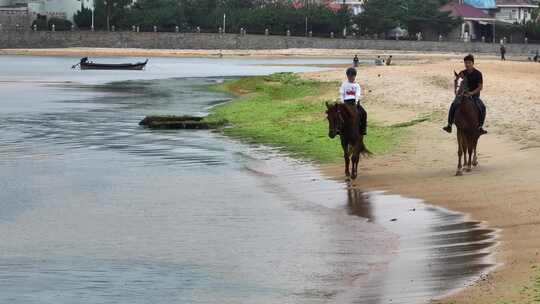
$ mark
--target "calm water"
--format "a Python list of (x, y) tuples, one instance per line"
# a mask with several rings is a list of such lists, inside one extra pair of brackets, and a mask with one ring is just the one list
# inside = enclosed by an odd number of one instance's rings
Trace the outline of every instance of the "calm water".
[[(138, 127), (137, 122), (148, 114), (205, 114), (213, 105), (230, 99), (226, 94), (208, 92), (206, 86), (234, 76), (259, 75), (282, 71), (304, 71), (316, 69), (301, 64), (348, 62), (337, 60), (151, 59), (148, 69), (142, 72), (77, 71), (68, 69), (78, 59), (62, 57), (0, 57), (0, 197), (0, 303), (388, 303), (417, 303), (461, 286), (486, 267), (486, 249), (493, 245), (493, 232), (456, 214), (430, 207), (416, 200), (346, 189), (344, 184), (324, 179), (313, 167), (265, 147), (249, 146), (208, 131), (152, 131)], [(136, 61), (130, 57), (118, 61)]]

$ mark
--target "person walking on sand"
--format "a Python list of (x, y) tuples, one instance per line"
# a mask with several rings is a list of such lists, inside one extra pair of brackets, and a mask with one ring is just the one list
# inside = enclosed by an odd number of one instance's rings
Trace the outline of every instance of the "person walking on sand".
[(358, 55), (355, 55), (353, 59), (353, 65), (355, 68), (358, 67), (359, 63), (359, 60)]
[(386, 63), (386, 65), (389, 66), (392, 64), (393, 56), (391, 55), (387, 58)]
[(359, 126), (361, 134), (366, 135), (367, 133), (367, 113), (360, 103), (362, 96), (362, 90), (360, 86), (356, 81), (357, 71), (355, 68), (348, 68), (346, 71), (347, 80), (343, 82), (339, 90), (340, 97), (341, 101), (348, 105), (354, 106), (356, 105), (359, 117), (360, 126)]
[(506, 60), (505, 56), (506, 52), (506, 49), (504, 45), (505, 44), (501, 44), (500, 49), (501, 60), (504, 61)]
[[(480, 116), (479, 119), (479, 125), (478, 129), (481, 134), (488, 134), (483, 128), (486, 116), (486, 108), (483, 102), (480, 98), (480, 93), (483, 88), (483, 76), (481, 72), (474, 67), (474, 56), (470, 54), (464, 57), (464, 64), (466, 69), (462, 71), (458, 74), (461, 78), (465, 78), (467, 82), (467, 87), (469, 91), (464, 93), (465, 96), (470, 96), (478, 108)], [(448, 125), (442, 129), (450, 134), (452, 131), (452, 125), (454, 122), (455, 112), (459, 106), (460, 96), (456, 96), (456, 97), (451, 105), (448, 116)]]

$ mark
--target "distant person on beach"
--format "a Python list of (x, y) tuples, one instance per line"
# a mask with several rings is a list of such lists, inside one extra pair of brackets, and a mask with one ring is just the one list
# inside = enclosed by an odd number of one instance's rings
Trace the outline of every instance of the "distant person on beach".
[(505, 61), (506, 60), (505, 56), (506, 52), (506, 48), (505, 48), (504, 44), (501, 44), (500, 49), (501, 60)]
[(539, 52), (537, 49), (534, 57), (534, 59), (533, 57), (534, 62), (538, 62), (539, 58)]
[[(462, 71), (458, 74), (461, 78), (465, 77), (467, 86), (469, 91), (464, 93), (465, 96), (470, 96), (478, 108), (480, 116), (479, 119), (479, 125), (478, 129), (481, 134), (486, 134), (487, 132), (483, 128), (486, 116), (486, 108), (483, 102), (480, 98), (480, 93), (483, 88), (483, 76), (481, 72), (474, 67), (474, 56), (470, 54), (464, 57), (464, 64), (466, 69)], [(450, 134), (452, 131), (452, 125), (454, 122), (455, 113), (460, 104), (461, 96), (456, 96), (450, 108), (448, 116), (448, 125), (442, 129)]]
[(360, 86), (356, 81), (357, 71), (355, 68), (350, 68), (346, 70), (347, 81), (343, 82), (339, 90), (340, 97), (341, 101), (348, 105), (357, 107), (359, 118), (360, 126), (359, 126), (361, 134), (366, 135), (367, 125), (367, 113), (360, 103), (362, 96), (362, 90)]
[(389, 66), (392, 64), (392, 55), (391, 55), (387, 58), (386, 62), (386, 65)]
[(359, 63), (359, 60), (358, 55), (355, 55), (353, 59), (353, 65), (354, 67), (358, 67)]

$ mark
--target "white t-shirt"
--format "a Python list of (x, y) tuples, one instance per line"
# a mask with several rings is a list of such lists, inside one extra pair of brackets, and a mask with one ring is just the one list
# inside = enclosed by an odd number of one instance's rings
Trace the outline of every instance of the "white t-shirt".
[(362, 97), (362, 90), (359, 84), (355, 82), (356, 83), (352, 83), (348, 81), (344, 81), (341, 86), (339, 91), (340, 93), (341, 101), (349, 100), (354, 99), (352, 100), (360, 101)]

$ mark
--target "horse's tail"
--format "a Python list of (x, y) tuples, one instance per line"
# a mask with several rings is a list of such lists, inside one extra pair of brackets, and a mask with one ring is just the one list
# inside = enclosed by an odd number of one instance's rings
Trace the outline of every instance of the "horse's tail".
[(366, 147), (366, 146), (362, 137), (360, 148), (360, 154), (362, 154), (364, 156), (369, 156), (374, 154)]

